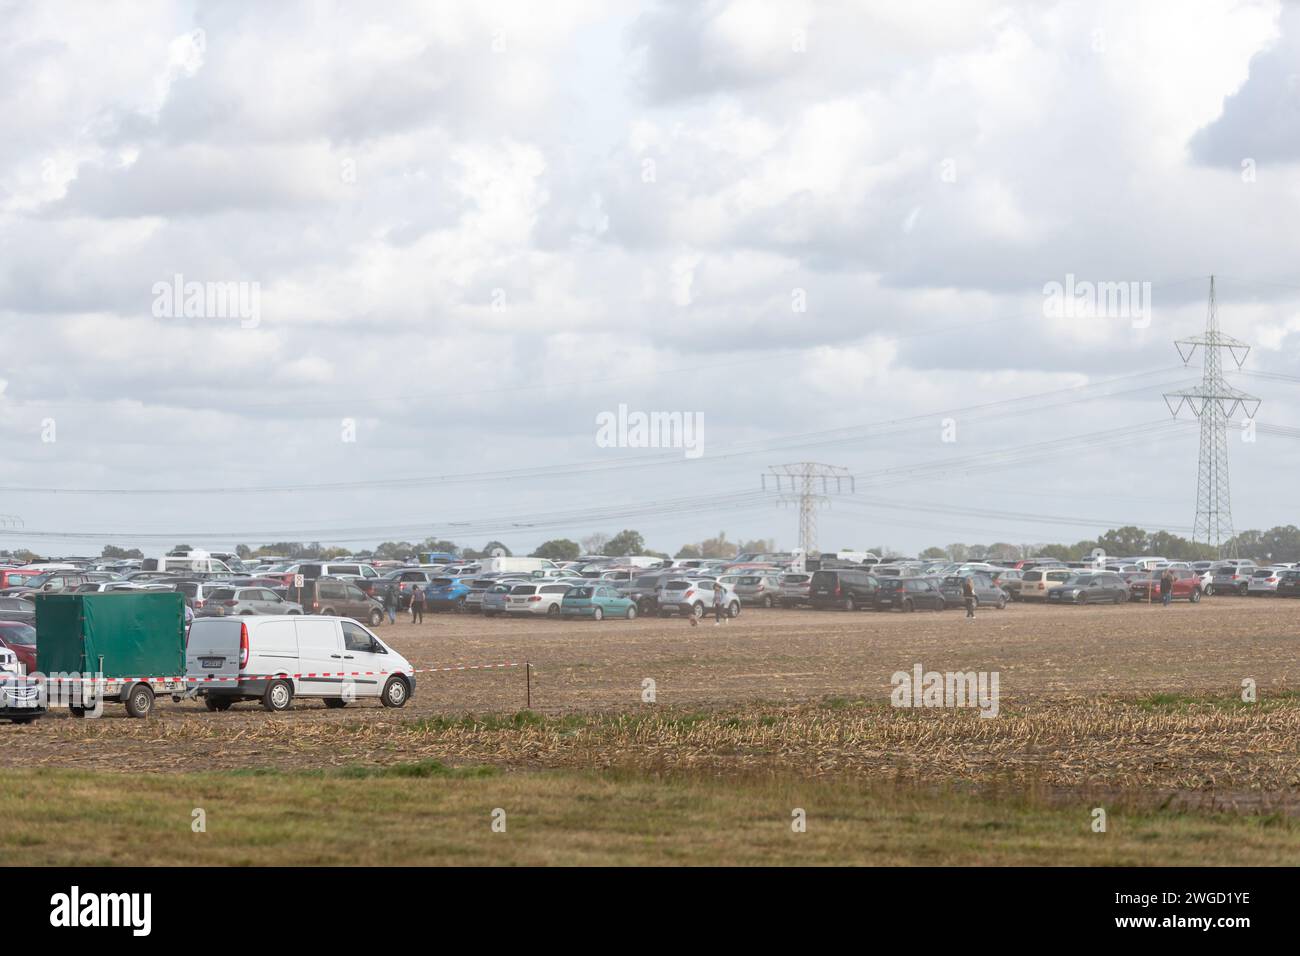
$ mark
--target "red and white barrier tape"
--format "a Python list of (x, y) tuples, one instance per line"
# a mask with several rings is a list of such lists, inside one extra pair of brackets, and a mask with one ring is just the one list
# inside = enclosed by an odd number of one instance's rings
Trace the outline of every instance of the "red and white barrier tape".
[[(379, 677), (405, 672), (404, 671), (352, 671), (260, 674), (241, 674), (234, 676), (209, 675), (205, 676), (141, 677), (74, 677), (44, 678), (53, 683), (99, 683), (109, 684), (142, 682), (149, 683), (170, 683), (180, 681), (199, 684), (287, 678), (302, 679), (358, 677)], [(410, 674), (511, 668), (525, 666), (527, 662), (502, 662), (502, 663), (444, 666), (412, 669)]]

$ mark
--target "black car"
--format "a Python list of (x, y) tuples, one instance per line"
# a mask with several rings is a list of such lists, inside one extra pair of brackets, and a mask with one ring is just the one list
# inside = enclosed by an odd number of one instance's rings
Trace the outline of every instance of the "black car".
[(948, 606), (957, 607), (964, 606), (964, 582), (967, 577), (972, 579), (977, 606), (982, 607), (994, 606), (1001, 610), (1005, 608), (1009, 599), (1007, 592), (993, 581), (991, 577), (985, 574), (974, 573), (963, 575), (949, 575), (943, 578), (940, 584), (940, 589)]
[(1072, 576), (1061, 584), (1047, 590), (1047, 603), (1069, 603), (1081, 605), (1091, 603), (1107, 603), (1120, 604), (1129, 601), (1130, 585), (1117, 573), (1080, 573)]
[(0, 620), (15, 621), (26, 624), (35, 624), (35, 606), (33, 601), (18, 597), (0, 597)]
[(896, 608), (906, 612), (918, 610), (944, 610), (948, 605), (941, 588), (939, 579), (916, 576), (883, 579), (876, 601), (876, 609), (882, 611)]
[(847, 610), (864, 609), (876, 605), (881, 582), (877, 577), (864, 570), (833, 569), (814, 571), (810, 584), (810, 603), (814, 609), (837, 608)]

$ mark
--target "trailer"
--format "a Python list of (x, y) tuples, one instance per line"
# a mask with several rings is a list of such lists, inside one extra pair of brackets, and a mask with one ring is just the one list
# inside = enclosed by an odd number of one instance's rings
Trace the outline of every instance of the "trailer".
[(36, 601), (37, 669), (48, 680), (50, 705), (67, 705), (74, 716), (82, 717), (101, 702), (122, 702), (131, 717), (148, 717), (158, 694), (170, 694), (177, 698), (187, 693), (185, 653), (186, 639), (183, 595), (173, 592), (120, 591), (116, 592), (41, 595)]

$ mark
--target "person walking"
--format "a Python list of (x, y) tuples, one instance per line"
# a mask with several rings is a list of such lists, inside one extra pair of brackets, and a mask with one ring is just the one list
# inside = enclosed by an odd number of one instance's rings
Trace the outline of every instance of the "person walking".
[(413, 585), (410, 608), (412, 623), (423, 623), (423, 616), (426, 599), (423, 586), (417, 583)]
[(715, 581), (713, 587), (713, 605), (715, 617), (715, 626), (719, 626), (724, 622), (723, 612), (723, 608), (725, 592), (723, 586), (720, 582)]
[(387, 613), (390, 624), (395, 624), (399, 601), (398, 592), (398, 587), (396, 582), (391, 582), (386, 588), (383, 595), (383, 605)]
[(1162, 599), (1162, 604), (1166, 607), (1170, 606), (1173, 598), (1174, 580), (1174, 575), (1172, 569), (1165, 569), (1160, 578), (1160, 583)]
[(963, 579), (962, 590), (963, 601), (966, 611), (966, 619), (971, 620), (975, 619), (976, 597), (972, 577), (968, 575)]

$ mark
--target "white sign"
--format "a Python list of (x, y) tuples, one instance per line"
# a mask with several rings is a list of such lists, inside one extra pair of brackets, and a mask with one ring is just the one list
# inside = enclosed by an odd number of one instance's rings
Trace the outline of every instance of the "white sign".
[(304, 584), (304, 576), (301, 574), (296, 574), (294, 578), (294, 587), (298, 589), (303, 588)]

